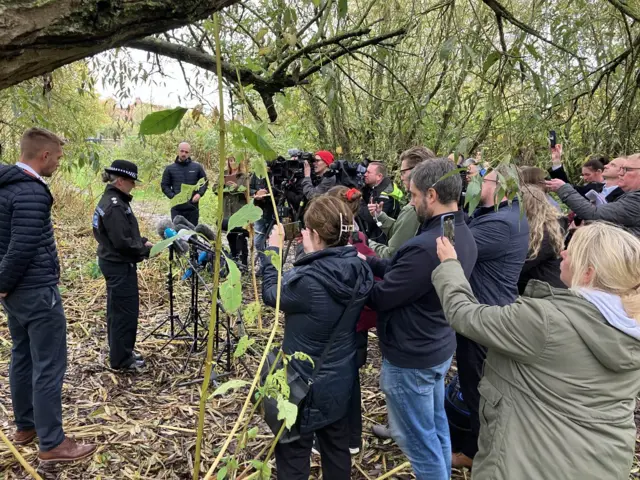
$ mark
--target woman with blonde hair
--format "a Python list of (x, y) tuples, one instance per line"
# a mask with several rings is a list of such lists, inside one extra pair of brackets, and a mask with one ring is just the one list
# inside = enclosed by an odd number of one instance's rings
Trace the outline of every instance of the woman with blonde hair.
[(455, 249), (446, 238), (438, 238), (438, 255), (442, 263), (433, 271), (432, 279), (448, 321), (457, 332), (487, 347), (488, 353), (479, 390), (481, 395), (479, 451), (474, 460), (473, 479), (592, 479), (627, 480), (633, 461), (636, 433), (634, 414), (637, 393), (640, 387), (640, 239), (617, 227), (603, 223), (595, 223), (578, 229), (567, 249), (562, 252), (561, 279), (569, 289), (555, 289), (543, 282), (531, 281), (525, 296), (505, 307), (492, 307), (478, 304), (456, 256)]
[(553, 287), (561, 288), (565, 287), (560, 278), (560, 253), (563, 249), (564, 234), (560, 224), (560, 213), (547, 201), (544, 189), (531, 185), (522, 185), (522, 203), (529, 226), (529, 251), (518, 281), (519, 294), (523, 294), (528, 283), (533, 279), (547, 282)]

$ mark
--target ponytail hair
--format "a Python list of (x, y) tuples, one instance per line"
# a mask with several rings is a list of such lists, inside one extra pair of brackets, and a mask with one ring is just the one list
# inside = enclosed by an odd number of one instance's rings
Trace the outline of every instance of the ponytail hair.
[(343, 186), (335, 186), (330, 189), (327, 193), (327, 195), (333, 197), (338, 198), (346, 203), (349, 207), (354, 217), (356, 216), (359, 210), (362, 197), (362, 195), (360, 191), (354, 188), (350, 188)]

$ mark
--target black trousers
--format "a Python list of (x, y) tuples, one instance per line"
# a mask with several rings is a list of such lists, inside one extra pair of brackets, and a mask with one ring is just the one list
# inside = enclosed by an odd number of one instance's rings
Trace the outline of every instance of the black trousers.
[(347, 417), (313, 432), (303, 434), (299, 440), (285, 444), (277, 444), (275, 451), (277, 474), (277, 480), (308, 480), (310, 473), (310, 458), (315, 433), (320, 449), (323, 478), (331, 480), (350, 480), (351, 460), (349, 449), (349, 423)]
[(363, 331), (356, 334), (357, 362), (357, 366), (358, 370), (355, 379), (354, 386), (352, 392), (349, 410), (347, 416), (349, 424), (349, 448), (362, 448), (362, 417), (361, 394), (361, 387), (360, 382), (359, 369), (366, 364), (367, 355), (368, 335), (368, 331)]
[(197, 205), (191, 204), (183, 204), (171, 208), (171, 216), (172, 222), (176, 215), (181, 215), (194, 225), (198, 225), (199, 221), (199, 209)]
[(470, 411), (471, 431), (466, 433), (463, 438), (452, 439), (452, 444), (462, 445), (462, 453), (473, 459), (478, 450), (478, 440), (480, 428), (479, 411), (480, 395), (478, 390), (478, 386), (483, 374), (483, 366), (487, 351), (486, 348), (467, 338), (459, 334), (456, 334), (457, 346), (456, 353), (456, 357), (460, 386), (464, 401)]
[(248, 242), (249, 234), (247, 230), (237, 227), (227, 233), (227, 238), (231, 254), (234, 257), (239, 257), (242, 264), (246, 266), (248, 263)]
[(19, 432), (35, 428), (39, 438), (40, 451), (48, 451), (60, 445), (65, 437), (62, 427), (62, 406), (61, 393), (67, 362), (66, 321), (59, 292), (57, 286), (51, 286), (13, 291), (1, 302), (8, 315), (8, 324), (12, 340), (11, 359), (9, 377), (11, 396), (16, 426)]
[(134, 361), (133, 354), (136, 339), (139, 311), (139, 296), (136, 264), (112, 262), (100, 259), (99, 266), (106, 280), (107, 292), (107, 332), (109, 348), (110, 366), (115, 369), (128, 367)]

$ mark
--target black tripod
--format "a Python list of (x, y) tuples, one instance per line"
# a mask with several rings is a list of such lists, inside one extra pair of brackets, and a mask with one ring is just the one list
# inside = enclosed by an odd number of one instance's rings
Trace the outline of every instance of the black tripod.
[[(171, 341), (176, 339), (183, 340), (187, 337), (182, 337), (178, 338), (175, 333), (176, 325), (180, 326), (180, 330), (184, 331), (184, 326), (181, 321), (179, 316), (175, 312), (175, 297), (174, 290), (173, 267), (175, 256), (175, 249), (173, 245), (169, 245), (169, 265), (166, 282), (166, 285), (169, 296), (169, 313), (163, 320), (159, 322), (153, 330), (143, 338), (142, 342), (146, 341), (149, 337), (153, 336), (157, 338), (167, 338)], [(170, 334), (157, 332), (166, 325), (168, 322), (170, 326)]]

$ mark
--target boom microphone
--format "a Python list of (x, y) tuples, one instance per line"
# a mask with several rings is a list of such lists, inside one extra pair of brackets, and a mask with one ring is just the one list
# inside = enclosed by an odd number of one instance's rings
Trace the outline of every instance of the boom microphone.
[(211, 242), (215, 242), (216, 238), (216, 236), (212, 228), (205, 224), (199, 224), (195, 227), (195, 231), (203, 236), (208, 240)]
[(175, 230), (175, 226), (174, 224), (170, 219), (166, 218), (162, 218), (157, 222), (156, 227), (156, 232), (159, 237), (163, 239), (167, 238), (166, 237), (165, 232), (168, 228), (173, 229)]
[(189, 230), (194, 231), (196, 227), (184, 217), (180, 215), (176, 215), (173, 220), (174, 224), (179, 228), (177, 229), (184, 229), (182, 228)]

